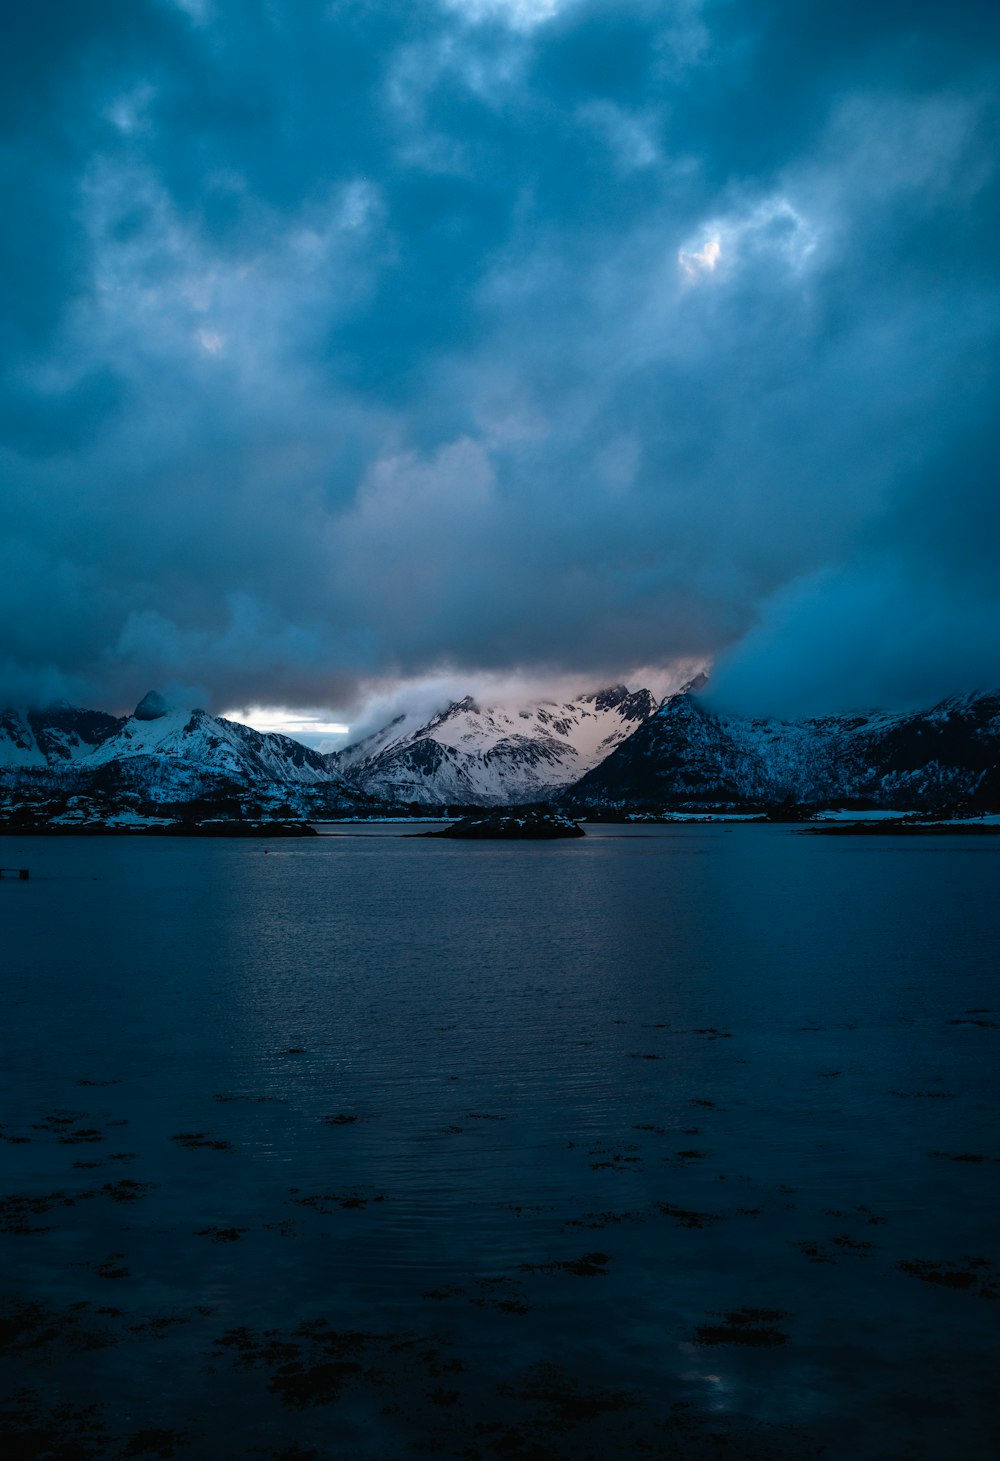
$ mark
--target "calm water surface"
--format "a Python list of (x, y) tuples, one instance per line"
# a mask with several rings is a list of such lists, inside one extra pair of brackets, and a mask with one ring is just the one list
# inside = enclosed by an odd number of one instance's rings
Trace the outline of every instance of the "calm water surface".
[(3, 1000), (0, 1153), (0, 1336), (8, 1443), (20, 1457), (545, 1457), (984, 1458), (995, 1454), (996, 1326), (1000, 1312), (997, 907), (1000, 843), (989, 839), (819, 838), (776, 826), (593, 827), (585, 842), (509, 845), (422, 841), (391, 827), (292, 842), (3, 838), (2, 863), (32, 867), (30, 883), (0, 883)]

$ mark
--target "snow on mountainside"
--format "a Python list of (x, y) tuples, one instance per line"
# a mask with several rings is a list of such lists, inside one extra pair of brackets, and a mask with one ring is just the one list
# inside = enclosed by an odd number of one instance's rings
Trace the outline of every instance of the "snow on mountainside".
[(124, 723), (117, 718), (99, 711), (79, 710), (62, 701), (49, 706), (21, 711), (10, 709), (0, 712), (0, 769), (64, 767), (88, 756)]
[(1000, 692), (949, 698), (926, 712), (832, 716), (792, 723), (715, 714), (699, 697), (702, 676), (657, 708), (651, 693), (617, 686), (562, 703), (482, 707), (470, 698), (453, 703), (423, 725), (401, 717), (345, 751), (324, 755), (283, 735), (263, 732), (201, 711), (171, 707), (152, 691), (126, 719), (59, 704), (42, 709), (0, 711), (0, 787), (6, 809), (38, 801), (94, 796), (111, 808), (237, 800), (245, 816), (257, 805), (284, 809), (281, 814), (319, 819), (384, 803), (506, 805), (558, 798), (571, 811), (747, 810), (789, 801), (812, 807), (856, 806), (918, 810), (964, 805), (1000, 811)]
[(284, 735), (268, 733), (194, 709), (171, 708), (156, 692), (148, 693), (129, 717), (121, 720), (95, 712), (76, 711), (64, 706), (45, 711), (0, 714), (0, 772), (9, 787), (51, 786), (65, 790), (87, 789), (113, 795), (129, 793), (148, 803), (181, 803), (200, 798), (265, 795), (294, 800), (305, 809), (324, 800), (351, 806), (359, 797), (329, 765), (321, 754)]
[(126, 721), (86, 759), (87, 770), (113, 769), (116, 781), (141, 788), (151, 800), (181, 800), (184, 796), (209, 794), (230, 784), (235, 787), (276, 782), (313, 786), (318, 784), (343, 785), (342, 780), (332, 773), (321, 754), (285, 736), (259, 732), (247, 726), (200, 711), (169, 707), (156, 692), (150, 692)]
[(630, 691), (620, 684), (561, 704), (547, 703), (511, 707), (479, 705), (470, 697), (454, 703), (422, 725), (412, 725), (412, 718), (401, 716), (363, 741), (327, 756), (327, 762), (367, 794), (395, 803), (506, 805), (544, 799), (570, 785), (627, 739), (656, 709), (656, 701), (648, 690)]
[(693, 693), (673, 697), (626, 742), (571, 789), (565, 800), (574, 808), (695, 808), (757, 806), (791, 801), (814, 806), (851, 802), (902, 809), (922, 809), (965, 802), (1000, 805), (1000, 693), (981, 693), (948, 699), (928, 711), (834, 716), (794, 722), (743, 719), (713, 714)]

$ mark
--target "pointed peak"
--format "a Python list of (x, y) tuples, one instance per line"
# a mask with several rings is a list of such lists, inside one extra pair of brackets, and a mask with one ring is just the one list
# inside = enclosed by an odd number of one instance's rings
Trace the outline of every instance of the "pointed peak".
[(697, 718), (709, 713), (703, 701), (698, 698), (697, 689), (684, 688), (665, 698), (661, 703), (656, 713), (658, 717), (675, 717), (683, 719)]
[(161, 718), (167, 714), (170, 708), (165, 700), (157, 691), (151, 690), (143, 698), (136, 707), (134, 713), (134, 718), (141, 721), (151, 721)]
[(616, 684), (607, 686), (583, 698), (594, 704), (597, 709), (611, 709), (624, 703), (629, 697), (629, 692), (626, 686), (620, 682)]
[(709, 677), (707, 673), (703, 672), (698, 672), (691, 680), (687, 682), (677, 691), (675, 696), (669, 698), (674, 698), (686, 695), (694, 695), (702, 691), (709, 682)]
[(429, 729), (435, 726), (443, 724), (450, 719), (464, 713), (481, 714), (480, 706), (470, 694), (460, 700), (451, 702), (446, 708), (433, 717), (426, 728)]

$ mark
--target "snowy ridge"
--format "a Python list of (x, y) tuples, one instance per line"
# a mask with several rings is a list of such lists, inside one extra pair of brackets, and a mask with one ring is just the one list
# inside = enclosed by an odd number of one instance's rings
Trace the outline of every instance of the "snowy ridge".
[(424, 724), (415, 726), (403, 715), (359, 743), (328, 755), (327, 762), (367, 794), (392, 803), (508, 805), (544, 799), (566, 788), (628, 738), (656, 710), (656, 701), (647, 689), (633, 692), (620, 685), (580, 696), (567, 703), (547, 702), (522, 706), (480, 706), (471, 696), (453, 703)]
[(561, 703), (482, 707), (470, 697), (453, 703), (422, 725), (402, 716), (345, 751), (324, 755), (284, 735), (262, 732), (201, 710), (171, 707), (152, 691), (126, 719), (64, 705), (0, 712), (0, 787), (8, 811), (27, 802), (99, 798), (107, 814), (211, 801), (237, 802), (244, 817), (265, 806), (277, 815), (315, 819), (406, 804), (500, 806), (558, 799), (572, 811), (742, 811), (790, 802), (813, 808), (866, 807), (917, 811), (961, 807), (1000, 811), (1000, 692), (955, 696), (923, 712), (834, 716), (796, 722), (743, 719), (714, 713), (699, 696), (701, 676), (657, 708), (651, 693), (617, 686)]
[(623, 745), (572, 789), (567, 802), (581, 808), (678, 808), (764, 806), (788, 801), (815, 806), (836, 806), (845, 802), (919, 810), (975, 800), (985, 805), (1000, 799), (1000, 694), (981, 692), (948, 699), (927, 711), (833, 716), (800, 721), (752, 720), (714, 714), (692, 693), (672, 698)]
[(317, 798), (353, 805), (359, 796), (328, 764), (321, 754), (284, 735), (268, 733), (194, 709), (172, 707), (151, 691), (125, 720), (66, 707), (20, 714), (9, 711), (0, 716), (0, 770), (6, 783), (14, 786), (46, 785), (69, 792), (82, 788), (108, 794), (130, 794), (149, 804), (175, 804), (205, 798), (253, 795), (292, 801), (305, 813)]
[(159, 760), (167, 771), (172, 763), (182, 763), (237, 780), (247, 777), (313, 784), (334, 779), (321, 754), (283, 735), (259, 732), (241, 724), (208, 714), (204, 711), (166, 708), (155, 717), (132, 715), (87, 758), (90, 769), (139, 758)]
[(123, 724), (118, 718), (101, 712), (75, 709), (64, 702), (57, 702), (45, 708), (31, 708), (21, 711), (11, 708), (0, 712), (0, 769), (64, 767), (87, 757)]

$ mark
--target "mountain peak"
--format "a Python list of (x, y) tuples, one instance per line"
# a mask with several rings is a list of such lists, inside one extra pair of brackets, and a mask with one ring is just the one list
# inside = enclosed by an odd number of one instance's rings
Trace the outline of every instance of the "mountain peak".
[(636, 729), (657, 707), (648, 689), (630, 693), (624, 685), (613, 685), (562, 704), (552, 701), (485, 705), (471, 695), (454, 701), (427, 722), (395, 736), (389, 726), (362, 743), (363, 753), (348, 760), (342, 756), (336, 763), (362, 791), (391, 802), (456, 803), (486, 805), (514, 804), (536, 800), (573, 783)]
[(153, 721), (161, 718), (168, 713), (169, 707), (163, 697), (156, 690), (151, 690), (143, 698), (136, 707), (134, 713), (134, 718), (141, 721)]
[(584, 698), (588, 699), (599, 709), (612, 708), (620, 704), (628, 698), (629, 693), (627, 687), (623, 684), (619, 683), (607, 686)]
[(684, 684), (676, 694), (675, 698), (687, 695), (695, 695), (705, 688), (709, 681), (709, 677), (705, 672), (700, 671), (689, 681)]
[(427, 730), (441, 726), (447, 722), (464, 714), (478, 715), (481, 713), (479, 705), (471, 695), (467, 695), (463, 699), (451, 702), (446, 708), (433, 717), (425, 728)]
[(646, 689), (630, 692), (625, 684), (611, 685), (585, 698), (591, 703), (597, 711), (617, 711), (625, 721), (642, 722), (655, 712), (658, 703), (650, 691)]

